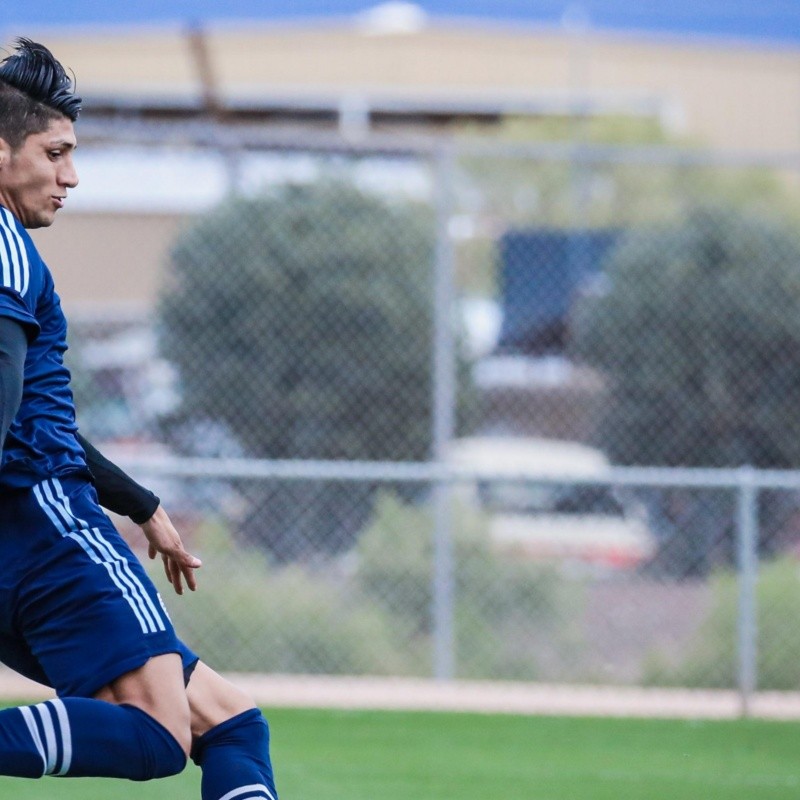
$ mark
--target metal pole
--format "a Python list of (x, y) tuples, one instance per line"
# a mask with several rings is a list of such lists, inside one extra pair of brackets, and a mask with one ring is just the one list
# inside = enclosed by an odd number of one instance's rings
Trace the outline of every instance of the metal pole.
[(758, 562), (758, 488), (754, 479), (756, 474), (752, 468), (743, 468), (739, 473), (738, 504), (738, 567), (739, 589), (738, 638), (738, 683), (741, 705), (741, 715), (747, 718), (750, 714), (752, 696), (757, 686), (757, 646), (756, 585)]
[[(456, 375), (453, 317), (455, 306), (454, 277), (454, 256), (449, 227), (452, 213), (452, 183), (454, 167), (452, 149), (444, 145), (436, 154), (435, 166), (437, 227), (434, 282), (433, 403), (432, 425), (433, 457), (440, 464), (447, 458), (448, 445), (455, 433)], [(453, 679), (455, 671), (454, 646), (454, 567), (452, 535), (452, 503), (450, 482), (439, 479), (434, 486), (434, 552), (432, 598), (433, 636), (434, 643), (433, 662), (433, 674), (437, 680)]]

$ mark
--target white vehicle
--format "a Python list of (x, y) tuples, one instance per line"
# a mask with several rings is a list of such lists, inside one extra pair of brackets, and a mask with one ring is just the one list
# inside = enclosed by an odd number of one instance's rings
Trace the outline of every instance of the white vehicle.
[(461, 438), (452, 442), (448, 460), (453, 467), (476, 477), (468, 496), (488, 515), (491, 538), (498, 548), (530, 559), (565, 562), (607, 569), (630, 569), (646, 563), (655, 553), (655, 539), (647, 524), (642, 506), (603, 482), (611, 465), (600, 450), (576, 442), (520, 437), (489, 437)]

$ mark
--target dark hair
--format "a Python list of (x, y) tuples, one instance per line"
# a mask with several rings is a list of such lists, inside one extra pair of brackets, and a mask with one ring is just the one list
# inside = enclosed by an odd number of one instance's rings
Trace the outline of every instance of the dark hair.
[(19, 147), (30, 134), (42, 132), (59, 116), (66, 117), (74, 122), (81, 111), (81, 98), (74, 93), (74, 83), (64, 68), (46, 47), (21, 36), (16, 41), (15, 52), (0, 62), (0, 137), (4, 139), (14, 148)]

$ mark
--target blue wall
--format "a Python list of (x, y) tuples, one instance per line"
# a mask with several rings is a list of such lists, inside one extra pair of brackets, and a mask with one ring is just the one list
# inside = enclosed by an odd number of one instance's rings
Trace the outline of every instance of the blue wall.
[(508, 232), (500, 240), (500, 299), (503, 318), (498, 347), (499, 352), (512, 354), (557, 354), (561, 352), (573, 304), (579, 292), (587, 287), (602, 271), (605, 259), (621, 234), (617, 231), (605, 230), (593, 231), (534, 230)]

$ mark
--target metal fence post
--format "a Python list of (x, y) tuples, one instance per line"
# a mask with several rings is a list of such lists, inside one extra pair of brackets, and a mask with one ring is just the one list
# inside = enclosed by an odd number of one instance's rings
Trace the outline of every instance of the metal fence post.
[(739, 471), (737, 535), (737, 551), (739, 594), (738, 633), (738, 684), (742, 717), (749, 717), (752, 697), (757, 685), (757, 648), (756, 585), (758, 562), (758, 488), (755, 481), (755, 471), (748, 467)]
[[(436, 242), (434, 288), (433, 399), (433, 458), (440, 463), (444, 462), (455, 425), (456, 376), (453, 316), (455, 306), (453, 248), (449, 230), (452, 211), (452, 178), (454, 166), (452, 148), (445, 145), (437, 151), (435, 159), (436, 205)], [(434, 553), (432, 599), (433, 637), (434, 641), (433, 668), (434, 677), (441, 680), (451, 679), (454, 675), (454, 574), (452, 532), (452, 487), (447, 481), (439, 480), (434, 487)]]

